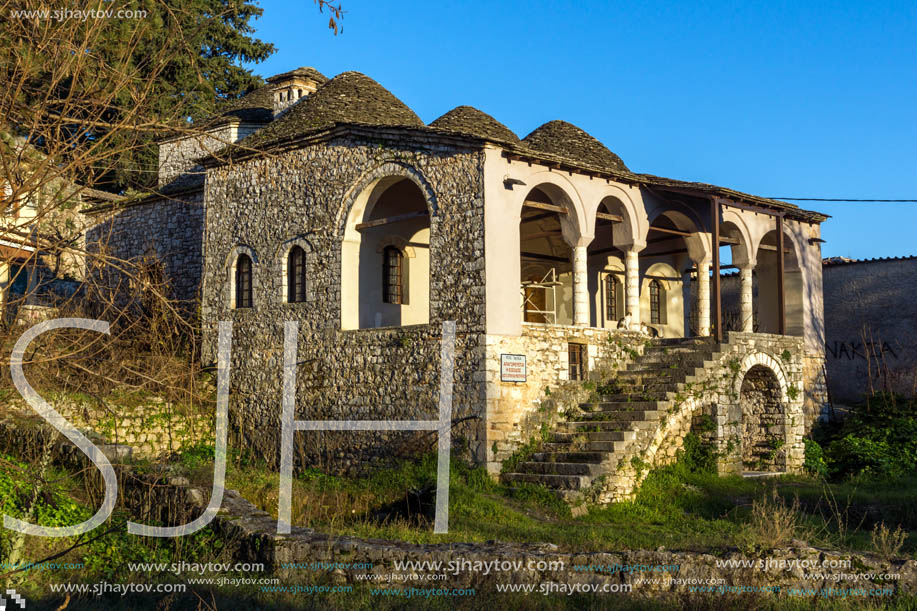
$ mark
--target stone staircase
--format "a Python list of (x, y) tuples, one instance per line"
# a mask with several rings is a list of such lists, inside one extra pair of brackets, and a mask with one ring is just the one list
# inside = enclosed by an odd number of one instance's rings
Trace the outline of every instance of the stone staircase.
[(655, 435), (662, 421), (675, 405), (676, 395), (685, 390), (685, 385), (700, 380), (706, 367), (719, 358), (721, 347), (709, 338), (656, 340), (624, 370), (618, 372), (616, 378), (599, 385), (601, 394), (598, 402), (581, 404), (575, 415), (568, 414), (568, 419), (559, 423), (550, 440), (518, 468), (518, 472), (502, 474), (503, 481), (510, 484), (527, 483), (544, 485), (566, 501), (574, 503), (601, 478), (613, 487), (616, 483), (607, 481), (621, 476), (619, 465), (626, 466), (645, 449)]

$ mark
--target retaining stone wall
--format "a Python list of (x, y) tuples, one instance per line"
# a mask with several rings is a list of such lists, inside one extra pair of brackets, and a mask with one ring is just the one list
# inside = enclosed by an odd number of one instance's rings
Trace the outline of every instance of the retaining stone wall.
[[(641, 353), (648, 338), (638, 333), (571, 326), (524, 323), (520, 337), (488, 335), (485, 370), (487, 417), (487, 467), (492, 474), (500, 471), (502, 461), (510, 457), (517, 449), (539, 433), (542, 425), (553, 426), (557, 421), (560, 410), (586, 400), (588, 395), (579, 384), (569, 384), (568, 343), (585, 344), (587, 353), (586, 366), (590, 379), (597, 378), (603, 381), (630, 362), (632, 355)], [(526, 356), (527, 382), (501, 382), (501, 354), (518, 354)]]
[[(112, 405), (106, 409), (93, 400), (81, 400), (69, 397), (57, 398), (48, 396), (47, 401), (73, 426), (85, 432), (92, 438), (102, 438), (106, 443), (129, 446), (133, 449), (132, 456), (136, 458), (154, 458), (173, 453), (199, 444), (214, 445), (214, 415), (193, 413), (187, 408), (177, 407), (165, 402), (155, 401), (131, 407)], [(36, 418), (35, 411), (21, 399), (15, 399), (7, 406), (13, 413), (25, 418)]]

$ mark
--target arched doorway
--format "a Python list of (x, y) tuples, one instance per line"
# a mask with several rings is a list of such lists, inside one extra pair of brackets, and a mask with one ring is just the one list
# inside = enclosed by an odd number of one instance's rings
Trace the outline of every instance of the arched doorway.
[(661, 310), (669, 313), (663, 324), (652, 324), (655, 305), (649, 290), (641, 292), (641, 319), (667, 337), (694, 336), (708, 333), (709, 329), (700, 324), (697, 306), (699, 292), (704, 291), (710, 294), (709, 268), (703, 268), (703, 278), (698, 273), (697, 262), (706, 261), (709, 254), (697, 221), (679, 210), (665, 210), (651, 220), (646, 247), (641, 253), (640, 260), (644, 269), (644, 288), (648, 289), (653, 279), (667, 287), (668, 303)]
[(762, 365), (755, 365), (747, 371), (741, 384), (740, 397), (740, 405), (742, 417), (742, 461), (745, 471), (776, 472), (786, 471), (787, 466), (786, 456), (787, 444), (786, 410), (781, 400), (781, 388), (777, 377), (773, 371)]
[(342, 247), (341, 291), (342, 329), (384, 327), (429, 323), (430, 257), (430, 208), (424, 193), (415, 181), (405, 176), (389, 176), (375, 181), (356, 198), (349, 214)]
[(570, 325), (574, 322), (573, 299), (573, 277), (572, 248), (565, 238), (565, 233), (569, 234), (575, 222), (568, 218), (573, 212), (562, 192), (555, 185), (544, 185), (531, 189), (524, 200), (519, 227), (520, 249), (520, 267), (522, 286), (522, 321), (527, 322)]
[[(757, 332), (776, 334), (780, 332), (779, 283), (779, 267), (776, 230), (773, 230), (766, 234), (759, 244), (756, 259), (755, 273), (757, 282), (757, 300), (756, 304), (757, 320)], [(783, 275), (785, 319), (786, 323), (786, 335), (802, 336), (804, 331), (803, 277), (796, 245), (789, 235), (784, 231)]]
[[(724, 331), (746, 331), (753, 332), (757, 330), (757, 313), (754, 306), (755, 281), (751, 263), (752, 259), (746, 230), (739, 220), (731, 221), (724, 220), (720, 226), (720, 269), (731, 270), (724, 273), (721, 281), (722, 309), (722, 320)], [(743, 294), (747, 287), (742, 284), (749, 282), (752, 286), (751, 295)]]

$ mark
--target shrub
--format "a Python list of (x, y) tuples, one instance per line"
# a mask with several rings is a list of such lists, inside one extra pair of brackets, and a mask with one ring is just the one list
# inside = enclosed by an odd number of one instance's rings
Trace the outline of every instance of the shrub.
[(807, 473), (821, 477), (826, 477), (828, 474), (828, 466), (825, 460), (822, 447), (814, 439), (804, 438), (805, 452), (804, 468)]
[(826, 463), (833, 478), (842, 478), (859, 475), (883, 478), (896, 478), (917, 471), (917, 401), (904, 399), (890, 394), (881, 394), (872, 397), (863, 404), (856, 407), (848, 418), (824, 431), (822, 443)]

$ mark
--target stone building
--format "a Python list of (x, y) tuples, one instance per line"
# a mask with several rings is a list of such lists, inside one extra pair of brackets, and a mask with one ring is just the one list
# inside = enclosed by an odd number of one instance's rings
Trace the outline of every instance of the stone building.
[(889, 391), (912, 397), (917, 388), (917, 323), (917, 256), (896, 258), (855, 260), (837, 257), (824, 260), (823, 271), (825, 295), (825, 323), (828, 390), (832, 401), (842, 403), (856, 402), (872, 392)]
[[(352, 71), (328, 79), (309, 67), (276, 76), (192, 136), (177, 135), (161, 145), (161, 195), (107, 215), (97, 228), (130, 257), (155, 252), (186, 297), (199, 290), (205, 358), (214, 359), (217, 321), (233, 321), (232, 420), (247, 448), (274, 461), (278, 452), (284, 320), (299, 322), (297, 419), (426, 419), (436, 415), (442, 322), (455, 321), (457, 329), (454, 387), (454, 438), (462, 439), (470, 456), (493, 471), (543, 424), (557, 427), (557, 454), (515, 476), (577, 491), (593, 485), (612, 459), (668, 460), (699, 413), (712, 417), (716, 442), (730, 449), (723, 468), (742, 468), (742, 449), (728, 440), (753, 426), (743, 420), (740, 397), (762, 395), (755, 422), (777, 439), (785, 470), (801, 463), (801, 435), (821, 408), (821, 393), (797, 394), (820, 387), (824, 352), (819, 213), (731, 189), (637, 173), (587, 132), (563, 121), (547, 122), (522, 139), (495, 119), (471, 107), (461, 105), (428, 124), (376, 81)], [(588, 454), (565, 447), (556, 407), (544, 399), (549, 391), (601, 367), (631, 381), (646, 400), (634, 430), (588, 431)], [(297, 432), (298, 459), (313, 466), (348, 469), (425, 440), (412, 433)], [(723, 321), (719, 287), (720, 247), (728, 248), (742, 278), (740, 316), (728, 327)], [(650, 342), (636, 332), (617, 329), (626, 314), (633, 330), (642, 322), (666, 339)], [(522, 378), (500, 369), (508, 354), (526, 366)], [(618, 499), (630, 484), (611, 484), (599, 496)], [(666, 378), (657, 397), (646, 379), (650, 370)], [(685, 391), (704, 382), (705, 391), (682, 401)], [(665, 407), (681, 425), (659, 423)], [(712, 377), (729, 378), (727, 388), (713, 389)]]

